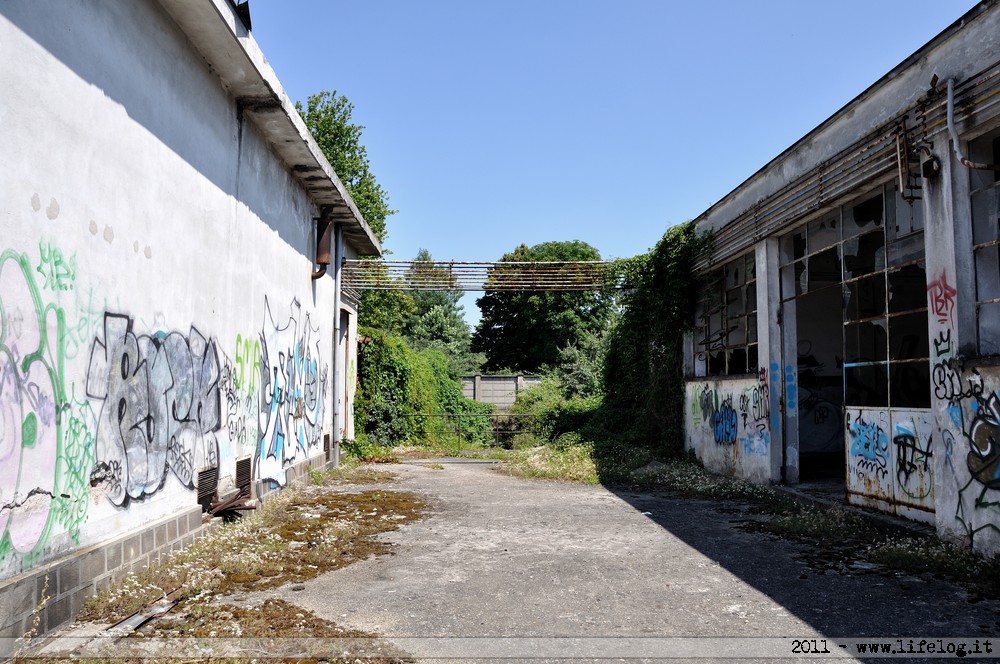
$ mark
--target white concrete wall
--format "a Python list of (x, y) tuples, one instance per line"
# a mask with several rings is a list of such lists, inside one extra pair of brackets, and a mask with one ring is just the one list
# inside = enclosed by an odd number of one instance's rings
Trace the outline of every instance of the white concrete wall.
[[(239, 122), (236, 104), (157, 3), (114, 0), (38, 4), (33, 0), (6, 0), (0, 8), (0, 71), (0, 216), (0, 579), (77, 548), (116, 536), (195, 504), (197, 472), (217, 466), (220, 487), (232, 486), (236, 460), (252, 457), (255, 477), (282, 482), (287, 465), (319, 455), (332, 422), (333, 280), (311, 281), (315, 207), (250, 122)], [(356, 317), (351, 316), (350, 341), (356, 340)]]
[(705, 466), (711, 471), (762, 483), (771, 480), (771, 461), (772, 395), (767, 372), (761, 372), (758, 378), (700, 379), (686, 383), (686, 419), (685, 426), (686, 448), (694, 451)]

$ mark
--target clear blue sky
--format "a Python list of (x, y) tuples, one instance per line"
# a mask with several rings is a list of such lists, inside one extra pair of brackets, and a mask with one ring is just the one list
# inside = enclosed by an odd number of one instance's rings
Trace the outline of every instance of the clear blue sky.
[[(422, 246), (437, 259), (494, 260), (517, 245), (554, 240), (584, 240), (599, 249), (604, 258), (632, 256), (650, 248), (670, 225), (695, 217), (974, 6), (972, 0), (842, 0), (816, 3), (811, 0), (683, 2), (671, 0), (462, 0), (251, 0), (253, 34), (293, 101), (322, 90), (335, 90), (355, 104), (353, 120), (362, 125), (372, 169), (399, 212), (390, 218), (386, 246), (397, 259), (411, 259)], [(479, 320), (472, 296), (463, 300), (469, 322)]]

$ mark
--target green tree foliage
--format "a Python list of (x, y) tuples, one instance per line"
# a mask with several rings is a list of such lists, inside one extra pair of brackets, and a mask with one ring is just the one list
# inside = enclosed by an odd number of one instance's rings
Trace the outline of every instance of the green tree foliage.
[[(308, 97), (306, 105), (297, 102), (296, 107), (313, 137), (347, 190), (362, 216), (380, 242), (384, 242), (387, 234), (387, 218), (396, 212), (389, 207), (389, 196), (377, 181), (371, 170), (367, 151), (361, 140), (364, 127), (350, 122), (354, 107), (345, 96), (328, 90)], [(365, 291), (361, 294), (359, 306), (359, 323), (365, 326), (399, 333), (413, 309), (413, 304), (407, 293), (399, 291)]]
[[(472, 350), (485, 353), (487, 370), (506, 369), (527, 372), (533, 372), (558, 364), (560, 350), (573, 345), (579, 347), (587, 335), (599, 335), (609, 326), (614, 308), (614, 296), (605, 292), (509, 292), (488, 290), (477, 302), (483, 315), (473, 335)], [(501, 258), (501, 262), (543, 261), (590, 261), (601, 260), (598, 250), (583, 241), (544, 242), (529, 248), (523, 244)]]
[(575, 342), (559, 350), (557, 362), (553, 368), (553, 373), (558, 379), (563, 393), (567, 398), (582, 397), (599, 397), (603, 391), (603, 373), (608, 333), (600, 335), (588, 332)]
[(441, 352), (431, 349), (416, 351), (410, 348), (402, 338), (376, 330), (364, 330), (370, 339), (360, 345), (358, 370), (361, 388), (356, 396), (355, 408), (356, 434), (362, 445), (391, 447), (404, 443), (418, 444), (431, 441), (440, 421), (427, 415), (445, 413), (465, 414), (469, 416), (459, 418), (463, 439), (472, 444), (482, 444), (490, 441), (491, 425), (489, 418), (471, 416), (493, 412), (490, 405), (477, 403), (462, 397), (460, 384), (449, 375), (447, 358)]
[[(412, 293), (415, 306), (415, 316), (419, 317), (427, 312), (435, 306), (441, 306), (447, 309), (453, 309), (461, 315), (462, 308), (459, 302), (462, 296), (462, 292), (458, 290), (419, 290)], [(432, 255), (427, 249), (421, 248), (413, 260), (424, 264), (410, 269), (414, 276), (414, 281), (419, 281), (418, 270), (424, 274), (431, 272), (436, 280), (448, 281), (447, 268), (443, 265), (434, 264)]]
[[(458, 304), (462, 293), (456, 290), (431, 291), (427, 290), (412, 291), (414, 310), (404, 325), (403, 335), (413, 348), (419, 350), (431, 348), (441, 351), (448, 359), (450, 372), (453, 377), (478, 371), (484, 357), (471, 352), (471, 334), (463, 316), (463, 307)], [(428, 272), (438, 272), (434, 277), (435, 281), (447, 281), (447, 268), (435, 265), (429, 251), (421, 248), (414, 260), (425, 263), (413, 268), (413, 282), (418, 282), (421, 276), (427, 277)]]
[(308, 97), (305, 108), (300, 101), (296, 103), (296, 107), (321, 150), (350, 194), (360, 213), (380, 242), (384, 241), (387, 231), (386, 220), (396, 211), (389, 208), (389, 195), (378, 183), (371, 170), (366, 148), (360, 140), (364, 126), (350, 123), (354, 107), (345, 96), (329, 91), (324, 91)]
[(684, 386), (682, 341), (684, 331), (692, 327), (698, 287), (694, 266), (711, 248), (711, 235), (697, 235), (693, 223), (688, 222), (670, 228), (656, 246), (647, 255), (620, 262), (620, 277), (627, 288), (620, 319), (609, 335), (603, 373), (604, 401), (595, 423), (606, 431), (625, 432), (637, 443), (652, 447), (658, 455), (668, 456), (680, 453), (683, 443)]
[(412, 315), (415, 309), (411, 296), (408, 292), (396, 290), (364, 290), (359, 298), (358, 315), (359, 325), (368, 328), (375, 329), (394, 334), (401, 334), (407, 321)]

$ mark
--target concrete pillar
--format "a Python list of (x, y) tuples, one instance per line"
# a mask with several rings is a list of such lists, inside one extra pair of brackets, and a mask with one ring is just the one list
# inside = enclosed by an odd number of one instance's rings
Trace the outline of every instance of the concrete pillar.
[(937, 387), (940, 379), (949, 376), (960, 367), (961, 358), (976, 356), (975, 274), (973, 264), (971, 210), (968, 169), (957, 161), (947, 134), (943, 132), (934, 137), (932, 152), (941, 160), (941, 170), (937, 177), (924, 179), (922, 192), (924, 209), (926, 265), (931, 373), (931, 401), (934, 419), (934, 451), (933, 462), (935, 515), (938, 534), (951, 539), (964, 539), (967, 534), (956, 515), (959, 511), (974, 512), (975, 505), (961, 505), (961, 490), (968, 482), (969, 475), (965, 467), (964, 433), (960, 424), (962, 404), (949, 401)]
[(761, 382), (767, 381), (770, 411), (768, 426), (770, 438), (769, 452), (770, 458), (770, 480), (780, 482), (783, 460), (783, 428), (781, 401), (783, 372), (781, 371), (782, 341), (780, 319), (780, 285), (779, 278), (778, 239), (769, 238), (757, 243), (755, 250), (756, 290), (757, 304), (758, 362)]

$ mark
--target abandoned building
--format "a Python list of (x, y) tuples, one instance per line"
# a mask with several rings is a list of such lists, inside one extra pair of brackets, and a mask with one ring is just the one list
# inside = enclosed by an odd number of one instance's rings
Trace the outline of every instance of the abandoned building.
[(714, 253), (699, 268), (705, 278), (693, 333), (686, 339), (686, 440), (710, 469), (759, 482), (841, 482), (849, 502), (935, 524), (939, 535), (990, 552), (1000, 551), (1000, 243), (998, 192), (1000, 159), (1000, 7), (993, 0), (978, 5), (696, 219), (698, 229), (715, 232)]
[(379, 256), (380, 247), (250, 35), (246, 8), (228, 0), (112, 0), (85, 3), (6, 0), (0, 6), (0, 76), (5, 92), (0, 101), (0, 426), (0, 637), (19, 637), (26, 632), (46, 577), (50, 599), (41, 614), (41, 633), (75, 616), (84, 598), (116, 578), (185, 545), (202, 529), (204, 512), (273, 490), (312, 468), (334, 462), (339, 439), (353, 436), (352, 409), (356, 346), (356, 304), (339, 291), (339, 257)]

